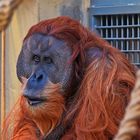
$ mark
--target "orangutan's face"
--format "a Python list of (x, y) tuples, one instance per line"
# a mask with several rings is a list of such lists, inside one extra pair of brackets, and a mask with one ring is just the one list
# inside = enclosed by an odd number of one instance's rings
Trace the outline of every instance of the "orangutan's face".
[(25, 40), (20, 55), (18, 59), (17, 68), (17, 74), (19, 79), (21, 80), (21, 76), (22, 77), (28, 78), (26, 86), (24, 90), (24, 95), (27, 99), (30, 105), (36, 105), (42, 103), (42, 102), (47, 99), (42, 95), (42, 90), (44, 90), (50, 82), (54, 84), (58, 84), (59, 83), (64, 90), (67, 87), (68, 81), (70, 78), (72, 67), (71, 65), (68, 66), (69, 61), (71, 56), (71, 50), (67, 43), (61, 40), (56, 39), (55, 37), (42, 35), (43, 34), (34, 34)]

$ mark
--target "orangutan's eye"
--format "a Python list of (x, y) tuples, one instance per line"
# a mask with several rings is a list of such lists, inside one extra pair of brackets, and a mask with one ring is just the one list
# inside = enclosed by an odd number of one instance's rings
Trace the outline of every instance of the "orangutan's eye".
[(35, 63), (39, 63), (40, 61), (40, 56), (36, 55), (34, 55), (32, 59)]
[(48, 57), (44, 57), (44, 62), (48, 64), (54, 63), (53, 62), (52, 58)]

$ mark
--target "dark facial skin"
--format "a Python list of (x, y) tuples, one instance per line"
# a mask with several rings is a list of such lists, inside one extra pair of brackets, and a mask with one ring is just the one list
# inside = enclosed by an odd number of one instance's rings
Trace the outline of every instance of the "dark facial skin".
[[(24, 41), (23, 45), (17, 64), (17, 75), (21, 82), (21, 77), (24, 77), (28, 79), (26, 90), (24, 94), (27, 98), (33, 99), (40, 98), (39, 94), (44, 88), (48, 83), (48, 81), (50, 81), (55, 84), (60, 83), (63, 89), (64, 88), (65, 89), (69, 80), (72, 67), (72, 66), (69, 65), (69, 61), (71, 56), (72, 51), (71, 50), (67, 43), (61, 40), (59, 40), (51, 36), (48, 36), (40, 34), (35, 34), (30, 37)], [(36, 104), (40, 103), (42, 99), (39, 99), (35, 101), (32, 101), (32, 104)]]

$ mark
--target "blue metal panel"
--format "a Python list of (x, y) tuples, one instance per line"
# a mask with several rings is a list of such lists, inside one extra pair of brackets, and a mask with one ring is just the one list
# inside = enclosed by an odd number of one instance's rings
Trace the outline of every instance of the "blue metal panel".
[(89, 9), (90, 24), (90, 28), (94, 31), (96, 31), (101, 37), (105, 39), (113, 46), (121, 50), (132, 63), (140, 67), (140, 0), (94, 0), (94, 4), (92, 0), (92, 5)]
[(91, 0), (91, 5), (98, 6), (96, 7), (101, 6), (115, 6), (126, 5), (130, 5), (134, 4), (132, 5), (139, 4), (140, 4), (140, 0)]
[(93, 14), (91, 15), (109, 15), (124, 14), (131, 14), (140, 13), (140, 5), (128, 5), (124, 6), (114, 6), (106, 7), (108, 6), (104, 7), (105, 6), (101, 7), (94, 7), (94, 6), (89, 8), (89, 12)]

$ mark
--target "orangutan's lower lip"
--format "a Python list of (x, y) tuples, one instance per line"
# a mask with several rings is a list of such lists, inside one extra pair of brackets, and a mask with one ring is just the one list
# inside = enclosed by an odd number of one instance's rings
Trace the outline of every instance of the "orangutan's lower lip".
[(35, 100), (37, 101), (28, 100), (28, 104), (32, 106), (35, 105), (41, 104), (42, 102), (43, 101)]
[(27, 98), (28, 104), (32, 106), (34, 106), (42, 103), (46, 100), (40, 98), (28, 97)]

